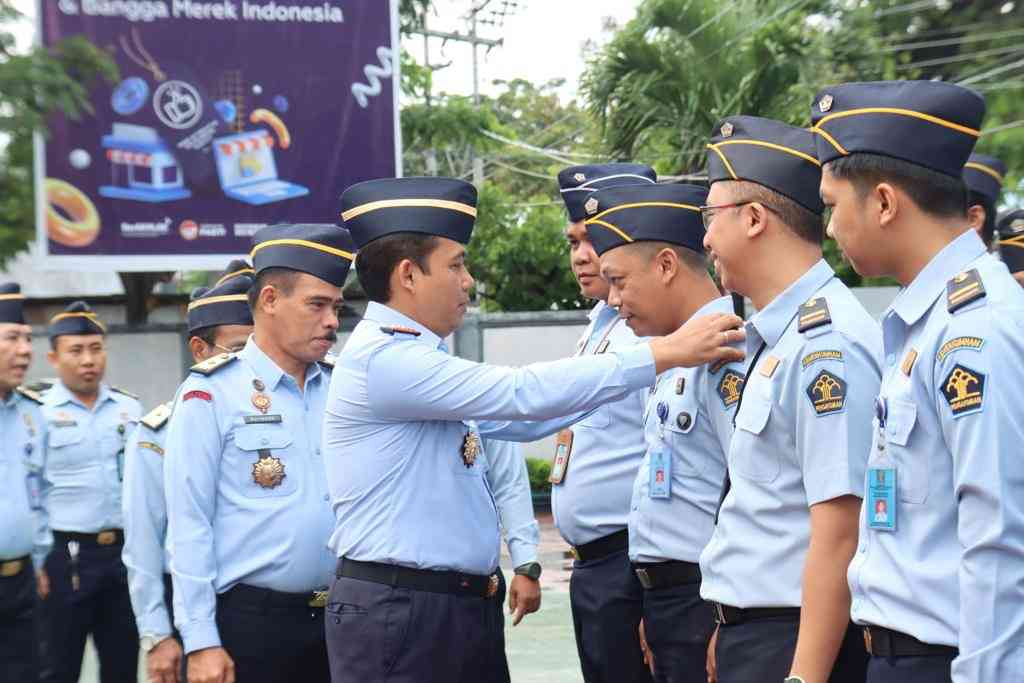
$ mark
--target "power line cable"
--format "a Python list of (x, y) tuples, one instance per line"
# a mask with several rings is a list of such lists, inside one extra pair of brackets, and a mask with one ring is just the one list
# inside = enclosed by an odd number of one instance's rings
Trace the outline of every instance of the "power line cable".
[(896, 66), (896, 71), (904, 71), (922, 67), (928, 67), (967, 61), (998, 55), (1015, 54), (1024, 52), (1024, 48), (1017, 46), (1009, 46), (1007, 47), (997, 48), (948, 57), (924, 60)]
[(959, 85), (965, 86), (983, 80), (985, 80), (993, 76), (998, 75), (1017, 68), (1024, 67), (1024, 58), (1017, 61), (1000, 67), (994, 68), (988, 71), (956, 82)]
[(961, 37), (928, 41), (913, 42), (898, 44), (880, 48), (880, 52), (897, 52), (934, 47), (954, 46), (969, 43), (1013, 37), (1024, 35), (1024, 29), (1012, 29), (1010, 30), (966, 35)]
[(937, 8), (937, 3), (933, 0), (916, 0), (916, 1), (903, 4), (895, 7), (878, 9), (874, 13), (874, 17), (878, 18), (886, 16), (911, 12), (922, 9), (926, 9), (930, 7)]
[(703, 64), (743, 38), (756, 32), (777, 18), (795, 9), (799, 6), (807, 3), (810, 0), (795, 0), (795, 1), (781, 8), (775, 12), (759, 21), (752, 27), (741, 33), (734, 38), (726, 42), (718, 49), (697, 62), (696, 67)]

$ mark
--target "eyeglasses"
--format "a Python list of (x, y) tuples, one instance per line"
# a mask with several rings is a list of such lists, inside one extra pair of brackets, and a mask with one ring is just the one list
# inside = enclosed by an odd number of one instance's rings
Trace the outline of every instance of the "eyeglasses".
[(238, 353), (244, 348), (245, 344), (234, 344), (231, 348), (227, 348), (219, 344), (212, 344), (213, 348), (218, 349), (226, 353)]
[(699, 207), (704, 228), (708, 230), (716, 215), (715, 211), (731, 208), (736, 208), (755, 203), (759, 204), (769, 211), (778, 214), (778, 210), (771, 206), (757, 200), (746, 200), (733, 203), (717, 205), (705, 205)]

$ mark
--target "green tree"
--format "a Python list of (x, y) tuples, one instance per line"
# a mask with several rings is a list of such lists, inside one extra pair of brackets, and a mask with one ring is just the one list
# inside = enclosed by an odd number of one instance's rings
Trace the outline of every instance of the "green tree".
[(45, 133), (47, 117), (58, 111), (75, 120), (92, 113), (89, 97), (89, 88), (100, 79), (113, 83), (119, 75), (116, 66), (108, 56), (83, 38), (70, 38), (50, 48), (36, 47), (23, 54), (16, 51), (12, 25), (25, 19), (8, 0), (0, 0), (0, 143), (6, 139), (7, 144), (0, 153), (0, 265), (4, 264), (34, 237), (33, 162), (33, 133)]

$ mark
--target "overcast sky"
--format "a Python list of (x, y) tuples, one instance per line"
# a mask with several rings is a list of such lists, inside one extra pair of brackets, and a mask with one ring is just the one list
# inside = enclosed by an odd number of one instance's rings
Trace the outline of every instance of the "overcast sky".
[[(601, 29), (605, 16), (625, 24), (633, 15), (640, 0), (517, 0), (520, 9), (511, 11), (501, 27), (479, 25), (478, 32), (481, 37), (504, 39), (504, 45), (486, 53), (485, 48), (480, 48), (480, 83), (482, 92), (494, 92), (490, 82), (496, 79), (526, 78), (538, 84), (554, 78), (566, 78), (566, 85), (562, 92), (566, 98), (574, 95), (585, 63), (582, 48), (588, 38), (601, 40)], [(471, 52), (467, 44), (449, 42), (444, 47), (439, 39), (432, 39), (431, 44), (431, 60), (434, 64), (452, 62), (451, 66), (435, 73), (435, 91), (471, 94), (473, 86)], [(429, 18), (429, 28), (451, 32), (468, 33), (468, 22), (464, 19), (470, 7), (482, 0), (435, 0), (436, 14)], [(34, 23), (26, 20), (16, 31), (20, 46), (31, 45)], [(423, 39), (415, 36), (405, 40), (405, 46), (419, 61), (423, 61)], [(34, 17), (36, 0), (14, 0), (15, 8)], [(482, 16), (486, 16), (490, 8), (502, 8), (504, 0), (492, 0)], [(363, 2), (380, 0), (354, 0)]]

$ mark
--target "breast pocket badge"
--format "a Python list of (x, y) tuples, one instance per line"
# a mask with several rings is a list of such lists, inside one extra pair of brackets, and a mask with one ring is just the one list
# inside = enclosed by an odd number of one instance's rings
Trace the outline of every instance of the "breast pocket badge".
[(259, 452), (261, 457), (252, 465), (252, 472), (253, 480), (256, 484), (265, 489), (272, 489), (280, 486), (286, 476), (284, 463), (278, 458), (271, 455), (269, 451), (264, 450)]

